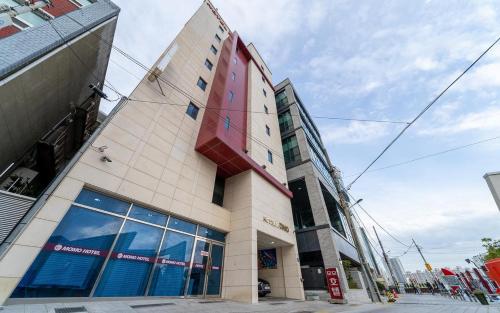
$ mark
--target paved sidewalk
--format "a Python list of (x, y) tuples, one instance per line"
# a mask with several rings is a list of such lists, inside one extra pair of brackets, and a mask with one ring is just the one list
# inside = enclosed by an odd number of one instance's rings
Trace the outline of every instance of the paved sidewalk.
[[(324, 301), (297, 301), (281, 299), (269, 299), (254, 305), (239, 303), (231, 301), (190, 299), (147, 299), (133, 300), (99, 301), (21, 305), (9, 305), (0, 313), (58, 313), (55, 309), (64, 308), (74, 308), (83, 307), (86, 311), (79, 312), (101, 313), (213, 313), (245, 313), (249, 312), (290, 313), (314, 313), (341, 312), (362, 313), (366, 312), (375, 313), (485, 313), (500, 313), (500, 305), (481, 306), (477, 303), (466, 302), (439, 296), (423, 296), (407, 295), (400, 298), (397, 303), (393, 304), (338, 305), (330, 304)], [(78, 312), (74, 309), (68, 312)]]

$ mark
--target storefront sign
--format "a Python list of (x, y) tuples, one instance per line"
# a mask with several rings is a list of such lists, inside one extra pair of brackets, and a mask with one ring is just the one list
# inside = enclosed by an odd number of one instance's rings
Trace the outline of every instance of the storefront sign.
[(86, 255), (104, 257), (107, 255), (107, 251), (105, 251), (94, 249), (78, 247), (60, 244), (47, 243), (42, 250), (60, 252), (75, 254)]
[(263, 220), (265, 222), (288, 233), (289, 231), (289, 227), (286, 225), (282, 223), (271, 219), (272, 218), (264, 217)]
[(130, 254), (122, 253), (118, 253), (114, 252), (111, 254), (111, 258), (115, 259), (119, 259), (135, 261), (142, 262), (150, 263), (154, 263), (154, 257), (143, 256)]
[(329, 291), (331, 299), (338, 300), (343, 300), (343, 296), (342, 291), (340, 285), (339, 277), (337, 268), (327, 268), (326, 271), (326, 275), (328, 286)]
[(158, 258), (157, 263), (161, 264), (172, 265), (184, 267), (189, 266), (189, 262), (179, 261), (172, 260), (168, 259)]
[(209, 252), (207, 251), (203, 251), (203, 250), (200, 252), (201, 256), (204, 256), (208, 257), (209, 256)]

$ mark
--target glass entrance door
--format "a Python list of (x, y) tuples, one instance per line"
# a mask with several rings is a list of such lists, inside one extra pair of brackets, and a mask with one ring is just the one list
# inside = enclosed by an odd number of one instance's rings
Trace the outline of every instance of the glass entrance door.
[(215, 296), (220, 296), (222, 272), (223, 252), (223, 246), (212, 242), (198, 239), (195, 245), (191, 270), (188, 283), (188, 287), (186, 293), (188, 297)]

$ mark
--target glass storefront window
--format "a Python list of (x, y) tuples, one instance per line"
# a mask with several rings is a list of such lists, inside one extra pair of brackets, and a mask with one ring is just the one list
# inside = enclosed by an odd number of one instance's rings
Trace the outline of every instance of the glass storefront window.
[(133, 206), (129, 214), (129, 218), (133, 218), (161, 226), (165, 226), (168, 218), (166, 215), (150, 210), (144, 208), (136, 205), (133, 205)]
[(187, 222), (177, 218), (171, 217), (168, 223), (168, 228), (177, 230), (192, 234), (196, 234), (196, 225), (192, 223)]
[(82, 297), (89, 296), (98, 274), (119, 229), (124, 219), (110, 215), (88, 210), (80, 207), (72, 206), (41, 251), (13, 293), (12, 297)]
[(198, 236), (201, 236), (210, 239), (216, 240), (222, 242), (226, 241), (225, 240), (225, 234), (222, 233), (215, 230), (211, 229), (201, 226), (199, 226), (198, 232)]
[(113, 297), (114, 296), (140, 296), (144, 295), (151, 269), (155, 261), (157, 249), (164, 231), (160, 228), (128, 220), (118, 238), (118, 239), (95, 292), (95, 296)]
[(130, 207), (130, 203), (125, 202), (87, 189), (83, 189), (74, 202), (92, 207), (118, 214), (125, 215)]
[(183, 296), (190, 263), (194, 240), (194, 236), (179, 233), (171, 231), (167, 231), (160, 252), (154, 272), (149, 294), (152, 296)]
[(223, 252), (224, 248), (220, 245), (212, 244), (211, 253), (211, 261), (209, 265), (209, 269), (206, 294), (209, 295), (220, 295), (221, 280), (222, 276)]
[(209, 251), (210, 247), (210, 243), (202, 240), (198, 240), (195, 246), (194, 255), (191, 273), (188, 286), (187, 295), (192, 296), (202, 295), (204, 292), (204, 286), (206, 275), (206, 269), (208, 261)]

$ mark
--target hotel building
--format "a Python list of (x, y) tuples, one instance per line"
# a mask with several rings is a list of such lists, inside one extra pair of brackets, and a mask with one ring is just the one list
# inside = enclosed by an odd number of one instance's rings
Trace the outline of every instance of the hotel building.
[(29, 209), (29, 215), (9, 235), (0, 255), (0, 303), (16, 303), (51, 298), (135, 297), (139, 296), (218, 297), (253, 303), (258, 302), (257, 287), (259, 277), (269, 281), (272, 287), (271, 296), (299, 299), (304, 298), (290, 199), (293, 195), (288, 188), (271, 72), (253, 45), (246, 45), (237, 32), (230, 29), (210, 2), (205, 0), (128, 98), (122, 100), (74, 158)]

